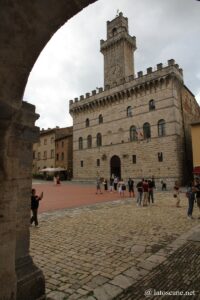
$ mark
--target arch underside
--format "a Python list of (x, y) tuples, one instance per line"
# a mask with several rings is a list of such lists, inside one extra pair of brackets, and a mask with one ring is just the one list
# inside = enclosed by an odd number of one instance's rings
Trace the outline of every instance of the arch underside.
[(29, 254), (29, 243), (30, 235), (28, 226), (29, 222), (30, 208), (27, 201), (30, 197), (31, 183), (32, 155), (32, 145), (37, 139), (40, 130), (34, 125), (36, 120), (39, 116), (35, 112), (35, 106), (22, 101), (25, 88), (29, 75), (34, 64), (40, 53), (56, 31), (68, 20), (88, 5), (97, 0), (74, 0), (68, 1), (64, 0), (36, 1), (9, 1), (2, 1), (0, 5), (0, 56), (1, 60), (0, 77), (0, 152), (0, 178), (1, 182), (0, 189), (1, 196), (0, 201), (0, 256), (1, 260), (0, 277), (1, 286), (0, 293), (0, 299), (15, 300), (13, 299), (28, 300), (45, 299), (45, 284), (43, 274), (34, 264)]

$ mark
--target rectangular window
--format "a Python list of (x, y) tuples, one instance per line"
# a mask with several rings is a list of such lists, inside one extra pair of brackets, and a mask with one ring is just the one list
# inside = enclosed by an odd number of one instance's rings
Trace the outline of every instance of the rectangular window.
[(100, 159), (97, 159), (96, 163), (99, 168), (100, 165)]
[(158, 161), (161, 162), (163, 161), (163, 153), (162, 152), (158, 152)]
[(64, 147), (64, 141), (62, 141), (62, 147)]
[(81, 167), (83, 167), (83, 161), (80, 162)]
[(54, 158), (54, 150), (52, 148), (51, 153), (51, 158)]
[(38, 152), (38, 160), (40, 160), (40, 152)]
[(56, 157), (57, 162), (59, 159), (59, 154), (57, 152)]
[(132, 163), (135, 164), (136, 164), (136, 155), (132, 155)]
[(43, 158), (46, 159), (47, 159), (47, 151), (44, 151)]

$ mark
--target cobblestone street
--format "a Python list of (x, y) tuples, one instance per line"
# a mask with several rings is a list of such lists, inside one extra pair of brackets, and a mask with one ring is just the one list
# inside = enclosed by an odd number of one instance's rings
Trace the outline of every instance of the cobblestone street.
[[(46, 291), (48, 299), (60, 300), (69, 299), (107, 300), (112, 299), (145, 299), (145, 290), (152, 288), (156, 289), (169, 290), (176, 288), (171, 284), (174, 278), (179, 278), (177, 283), (176, 290), (185, 290), (187, 279), (191, 284), (187, 285), (192, 289), (192, 283), (190, 279), (197, 272), (197, 268), (188, 269), (182, 287), (180, 278), (172, 270), (173, 260), (173, 254), (176, 259), (176, 270), (183, 268), (185, 257), (181, 258), (182, 253), (195, 258), (195, 251), (199, 252), (200, 246), (193, 247), (191, 242), (187, 242), (187, 237), (200, 229), (199, 213), (195, 203), (194, 212), (194, 220), (188, 220), (186, 216), (187, 200), (184, 194), (181, 195), (181, 208), (175, 208), (175, 200), (169, 192), (157, 192), (155, 204), (147, 207), (137, 207), (134, 199), (127, 199), (90, 205), (79, 208), (68, 208), (51, 212), (45, 212), (39, 215), (40, 228), (31, 227), (31, 254), (36, 264), (43, 270), (46, 280)], [(194, 289), (198, 288), (194, 280)], [(181, 261), (177, 261), (180, 255)], [(161, 270), (160, 265), (164, 265)], [(177, 251), (181, 252), (176, 255)]]

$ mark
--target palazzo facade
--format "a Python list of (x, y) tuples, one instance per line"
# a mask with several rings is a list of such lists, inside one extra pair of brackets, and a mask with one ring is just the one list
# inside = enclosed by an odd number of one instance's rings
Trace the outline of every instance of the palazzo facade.
[(154, 176), (156, 181), (165, 180), (170, 186), (177, 180), (184, 184), (192, 175), (192, 157), (190, 124), (200, 116), (200, 109), (193, 94), (185, 85), (183, 79), (183, 71), (173, 59), (168, 60), (166, 65), (159, 63), (155, 68), (149, 67), (143, 75), (142, 70), (135, 75), (134, 64), (134, 52), (136, 48), (136, 38), (129, 35), (128, 24), (128, 19), (120, 13), (115, 19), (107, 22), (107, 40), (101, 40), (100, 45), (101, 52), (104, 56), (104, 88), (100, 88), (70, 101), (70, 112), (73, 118), (73, 174), (75, 180), (93, 180), (98, 176), (108, 179), (113, 175), (120, 177), (125, 180), (131, 177), (137, 180)]

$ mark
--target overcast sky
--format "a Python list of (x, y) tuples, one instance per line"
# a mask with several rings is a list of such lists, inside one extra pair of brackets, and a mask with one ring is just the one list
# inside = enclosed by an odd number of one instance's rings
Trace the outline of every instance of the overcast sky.
[(136, 37), (137, 45), (137, 49), (135, 53), (135, 73), (141, 70), (145, 72), (147, 67), (155, 67), (157, 63), (161, 62), (166, 64), (168, 59), (174, 58), (184, 72), (184, 81), (188, 88), (192, 91), (200, 104), (200, 2), (195, 0), (100, 0), (83, 10), (77, 15), (71, 19), (61, 28), (57, 31), (41, 53), (32, 70), (24, 94), (24, 100), (36, 105), (36, 111), (40, 114), (40, 118), (35, 124), (41, 128), (46, 128), (58, 126), (63, 127), (72, 125), (72, 119), (69, 113), (69, 100), (96, 89), (96, 87), (103, 87), (103, 56), (100, 52), (100, 39), (106, 39), (106, 22), (115, 18), (118, 10), (122, 12), (125, 17), (128, 17), (129, 23), (129, 34)]

